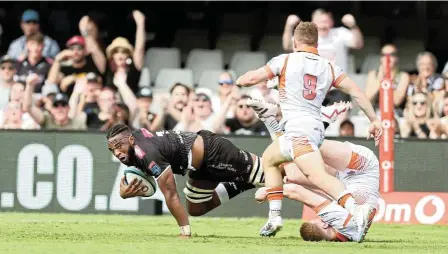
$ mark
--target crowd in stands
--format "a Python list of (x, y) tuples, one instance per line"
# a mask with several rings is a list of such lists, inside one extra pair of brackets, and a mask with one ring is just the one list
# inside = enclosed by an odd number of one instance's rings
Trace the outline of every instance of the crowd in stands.
[[(26, 10), (22, 16), (20, 25), (23, 35), (10, 43), (8, 53), (0, 58), (0, 129), (88, 130), (105, 131), (116, 123), (124, 123), (134, 128), (146, 128), (151, 131), (165, 130), (197, 131), (204, 129), (223, 134), (250, 135), (269, 135), (265, 127), (247, 104), (248, 98), (257, 98), (275, 102), (279, 99), (276, 91), (268, 89), (266, 83), (259, 84), (252, 89), (240, 90), (235, 84), (235, 73), (224, 71), (215, 80), (216, 91), (203, 87), (195, 87), (176, 81), (167, 92), (159, 92), (152, 88), (149, 81), (142, 82), (146, 48), (145, 15), (139, 11), (133, 11), (132, 16), (136, 25), (134, 44), (124, 37), (115, 38), (109, 46), (100, 40), (98, 24), (86, 15), (79, 22), (79, 35), (72, 36), (61, 49), (55, 40), (41, 32), (39, 24), (40, 18), (36, 10)], [(436, 74), (437, 60), (431, 52), (421, 52), (416, 59), (418, 74), (412, 75), (400, 70), (398, 48), (391, 43), (381, 48), (381, 63), (379, 68), (370, 71), (364, 85), (366, 94), (378, 111), (380, 84), (384, 77), (386, 68), (386, 56), (390, 57), (389, 65), (393, 82), (393, 102), (395, 106), (395, 128), (397, 137), (437, 138), (446, 138), (448, 133), (448, 64), (444, 67), (443, 74)], [(332, 14), (320, 9), (313, 12), (312, 21), (319, 27), (319, 54), (347, 70), (349, 49), (361, 49), (365, 45), (362, 33), (351, 13), (342, 18), (343, 27), (335, 28)], [(281, 43), (285, 52), (291, 52), (294, 27), (300, 22), (300, 17), (291, 14), (286, 20)], [(359, 127), (352, 121), (353, 111), (340, 118), (337, 128), (340, 136), (355, 136), (355, 129)], [(327, 94), (325, 104), (351, 100), (346, 94), (334, 89)]]

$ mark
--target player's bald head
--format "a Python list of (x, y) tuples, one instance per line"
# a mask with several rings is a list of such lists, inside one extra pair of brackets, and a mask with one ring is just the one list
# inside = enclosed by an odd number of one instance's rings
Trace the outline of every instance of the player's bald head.
[(304, 44), (308, 46), (310, 46), (317, 47), (318, 37), (318, 30), (316, 24), (315, 24), (311, 22), (300, 22), (296, 27), (294, 31), (294, 40), (296, 44)]

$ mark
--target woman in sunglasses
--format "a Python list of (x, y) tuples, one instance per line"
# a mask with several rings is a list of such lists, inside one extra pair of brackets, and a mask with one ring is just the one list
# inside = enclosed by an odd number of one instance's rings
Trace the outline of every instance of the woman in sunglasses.
[(105, 76), (106, 84), (113, 84), (115, 83), (114, 79), (118, 76), (125, 76), (126, 82), (133, 92), (136, 94), (138, 93), (138, 85), (140, 77), (140, 73), (144, 63), (145, 45), (146, 37), (145, 26), (145, 15), (139, 11), (134, 11), (132, 14), (137, 27), (136, 34), (135, 49), (125, 37), (118, 37), (107, 47), (106, 52), (108, 63), (108, 65)]
[(392, 85), (394, 90), (393, 97), (394, 104), (396, 112), (399, 116), (403, 116), (403, 111), (405, 107), (406, 103), (406, 92), (408, 88), (409, 82), (409, 75), (405, 72), (400, 71), (398, 64), (397, 48), (391, 44), (386, 44), (381, 50), (381, 64), (378, 70), (373, 70), (369, 72), (367, 80), (366, 89), (366, 94), (367, 96), (377, 110), (379, 107), (379, 95), (380, 87), (381, 83), (385, 76), (386, 64), (386, 56), (389, 55), (390, 57), (389, 67), (391, 72)]
[(420, 139), (434, 138), (436, 136), (430, 125), (431, 108), (429, 105), (429, 98), (428, 94), (422, 92), (418, 92), (410, 98), (411, 102), (407, 106), (405, 112), (405, 120), (401, 126), (401, 138), (416, 137)]

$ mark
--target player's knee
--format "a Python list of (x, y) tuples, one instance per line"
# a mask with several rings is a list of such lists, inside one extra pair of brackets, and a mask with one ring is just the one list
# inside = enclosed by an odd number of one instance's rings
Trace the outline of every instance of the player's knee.
[(207, 213), (207, 212), (205, 208), (202, 204), (192, 203), (189, 201), (187, 201), (187, 210), (189, 215), (195, 217), (205, 215), (203, 214)]
[(183, 191), (188, 202), (187, 203), (187, 207), (188, 213), (192, 216), (201, 216), (207, 212), (205, 208), (204, 204), (209, 201), (212, 200), (213, 196), (213, 191), (215, 190), (210, 190), (200, 189), (193, 186), (188, 183), (187, 182), (187, 186), (185, 187)]

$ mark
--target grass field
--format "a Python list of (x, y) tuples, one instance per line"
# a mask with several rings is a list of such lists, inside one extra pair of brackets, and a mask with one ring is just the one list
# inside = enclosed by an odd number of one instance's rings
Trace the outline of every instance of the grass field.
[(345, 253), (448, 253), (448, 227), (434, 226), (409, 226), (373, 225), (364, 243), (311, 243), (302, 241), (298, 236), (300, 220), (286, 220), (284, 230), (274, 238), (262, 238), (257, 235), (258, 231), (265, 221), (264, 218), (245, 219), (203, 218), (192, 218), (191, 221), (194, 237), (190, 239), (178, 239), (179, 230), (173, 218), (169, 216), (158, 217), (107, 215), (34, 214), (12, 213), (0, 213), (0, 253), (81, 253), (85, 254), (136, 253), (152, 253), (156, 254), (171, 253), (182, 253), (207, 254), (230, 253), (240, 254), (253, 253), (268, 253), (272, 254), (281, 253)]

